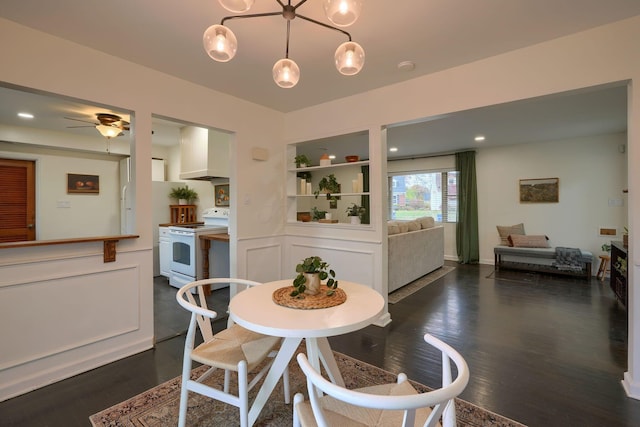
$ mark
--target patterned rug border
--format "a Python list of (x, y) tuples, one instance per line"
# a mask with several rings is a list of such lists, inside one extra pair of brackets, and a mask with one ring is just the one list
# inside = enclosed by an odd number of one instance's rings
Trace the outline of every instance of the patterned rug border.
[[(177, 423), (177, 404), (179, 400), (181, 376), (178, 376), (122, 402), (90, 416), (89, 419), (93, 427), (129, 427), (140, 426), (144, 427), (159, 426), (165, 426), (170, 419)], [(456, 399), (456, 411), (458, 426), (473, 427), (527, 427), (522, 424), (461, 399)], [(376, 379), (385, 382), (395, 381), (397, 375), (368, 363), (334, 351), (338, 364), (348, 371), (356, 373), (355, 377), (363, 377), (365, 372), (376, 375)], [(222, 414), (224, 404), (215, 402), (205, 397), (191, 395), (189, 401), (189, 414), (203, 412), (207, 414), (206, 418), (211, 421), (210, 413), (217, 410)], [(291, 426), (291, 416), (285, 417), (281, 414), (273, 413), (271, 419), (260, 421), (255, 425), (264, 426)], [(411, 380), (418, 391), (427, 391), (431, 388)], [(223, 422), (218, 419), (212, 424), (217, 426), (221, 425), (230, 426), (235, 424), (231, 421)], [(192, 370), (192, 377), (200, 374), (207, 368), (202, 366)], [(236, 408), (226, 408), (235, 415)], [(295, 371), (290, 368), (292, 380)], [(348, 387), (350, 387), (349, 380), (345, 377)], [(274, 390), (275, 396), (280, 390)], [(204, 403), (198, 402), (199, 397)]]
[(434, 271), (425, 275), (389, 294), (388, 297), (388, 301), (390, 304), (394, 304), (409, 296), (444, 276), (454, 270), (455, 270), (455, 267), (447, 266), (445, 265)]

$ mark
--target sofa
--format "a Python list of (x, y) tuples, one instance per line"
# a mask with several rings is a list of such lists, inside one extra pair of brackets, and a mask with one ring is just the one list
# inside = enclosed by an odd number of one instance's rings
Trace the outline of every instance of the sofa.
[(388, 221), (388, 292), (390, 293), (439, 268), (444, 265), (444, 226), (435, 224), (433, 217), (425, 217), (410, 221)]

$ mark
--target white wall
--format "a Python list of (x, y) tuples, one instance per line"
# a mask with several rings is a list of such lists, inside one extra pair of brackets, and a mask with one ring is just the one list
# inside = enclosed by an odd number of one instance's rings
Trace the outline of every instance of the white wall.
[[(478, 194), (480, 254), (481, 262), (490, 264), (494, 262), (493, 247), (500, 243), (496, 225), (511, 225), (524, 222), (526, 234), (547, 235), (551, 246), (576, 247), (593, 252), (596, 261), (602, 245), (613, 239), (598, 236), (598, 227), (616, 227), (620, 233), (627, 224), (627, 199), (622, 190), (627, 188), (627, 155), (619, 152), (619, 146), (626, 144), (626, 134), (613, 134), (566, 140), (478, 149), (476, 159)], [(519, 179), (559, 178), (559, 203), (519, 203)], [(609, 206), (609, 200), (623, 201), (624, 206)], [(619, 233), (613, 240), (622, 240)]]
[[(119, 156), (95, 155), (77, 152), (68, 155), (60, 151), (39, 149), (28, 144), (7, 144), (0, 142), (0, 157), (12, 159), (30, 160), (35, 162), (36, 188), (36, 240), (61, 239), (94, 236), (120, 235), (120, 207)], [(67, 173), (97, 175), (99, 179), (99, 193), (67, 193)]]

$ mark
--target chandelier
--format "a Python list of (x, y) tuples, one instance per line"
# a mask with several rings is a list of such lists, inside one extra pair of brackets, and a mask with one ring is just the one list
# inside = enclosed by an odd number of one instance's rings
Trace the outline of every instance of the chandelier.
[[(277, 61), (272, 70), (274, 80), (279, 87), (286, 88), (294, 87), (298, 83), (300, 76), (300, 70), (296, 62), (289, 58), (290, 21), (297, 17), (323, 27), (337, 31), (347, 36), (349, 40), (341, 44), (337, 49), (334, 56), (337, 70), (344, 75), (356, 75), (364, 66), (365, 54), (363, 49), (358, 43), (353, 42), (349, 33), (337, 27), (347, 27), (356, 21), (361, 11), (363, 0), (323, 0), (323, 5), (327, 17), (335, 26), (326, 24), (299, 14), (296, 10), (308, 0), (302, 0), (294, 6), (290, 0), (285, 4), (280, 0), (275, 1), (282, 7), (282, 11), (230, 16), (224, 17), (219, 24), (210, 26), (203, 35), (203, 42), (205, 50), (212, 59), (219, 62), (228, 62), (235, 56), (237, 49), (237, 40), (234, 34), (225, 24), (228, 20), (282, 15), (287, 24), (285, 57)], [(253, 4), (255, 0), (218, 0), (223, 7), (233, 13), (242, 13), (248, 11)]]

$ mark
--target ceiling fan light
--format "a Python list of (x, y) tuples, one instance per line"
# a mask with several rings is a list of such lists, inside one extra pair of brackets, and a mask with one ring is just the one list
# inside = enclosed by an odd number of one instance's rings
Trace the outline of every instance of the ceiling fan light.
[(121, 129), (117, 127), (110, 126), (104, 125), (96, 125), (96, 128), (101, 135), (106, 138), (109, 139), (119, 136), (121, 132)]
[(228, 62), (234, 57), (237, 51), (237, 39), (233, 32), (228, 28), (222, 25), (211, 25), (205, 32), (203, 36), (203, 41), (204, 49), (211, 58), (219, 62)]
[(346, 27), (352, 25), (358, 18), (361, 12), (363, 1), (361, 0), (324, 0), (323, 4), (326, 16), (335, 25), (341, 27)]
[(365, 54), (363, 49), (357, 42), (345, 42), (338, 47), (335, 53), (335, 64), (338, 71), (344, 75), (354, 75), (360, 72), (365, 62)]
[(277, 85), (283, 88), (292, 88), (298, 83), (300, 76), (300, 70), (298, 66), (294, 61), (287, 58), (283, 58), (276, 62), (273, 68), (273, 78)]
[(254, 2), (254, 0), (218, 0), (221, 6), (230, 11), (234, 13), (241, 13), (246, 11), (250, 9)]

